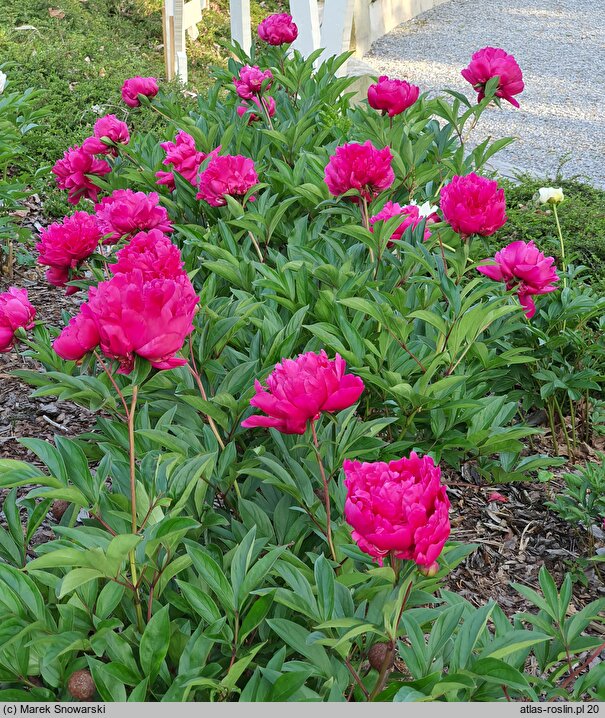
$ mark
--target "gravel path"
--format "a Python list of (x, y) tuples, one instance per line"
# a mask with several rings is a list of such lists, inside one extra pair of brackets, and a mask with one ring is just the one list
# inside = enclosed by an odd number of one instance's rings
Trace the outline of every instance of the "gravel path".
[(518, 98), (522, 107), (517, 110), (504, 101), (502, 110), (491, 109), (483, 115), (473, 138), (476, 142), (486, 136), (516, 136), (518, 141), (497, 155), (499, 167), (506, 175), (516, 171), (528, 171), (543, 177), (553, 177), (566, 158), (561, 172), (566, 176), (578, 175), (596, 185), (605, 187), (605, 0), (450, 0), (398, 27), (375, 43), (365, 60), (379, 73), (412, 81), (424, 90), (437, 91), (443, 87), (465, 91), (468, 97), (473, 91), (459, 73), (468, 63), (473, 52), (487, 45), (501, 47), (515, 56), (524, 73), (525, 90)]

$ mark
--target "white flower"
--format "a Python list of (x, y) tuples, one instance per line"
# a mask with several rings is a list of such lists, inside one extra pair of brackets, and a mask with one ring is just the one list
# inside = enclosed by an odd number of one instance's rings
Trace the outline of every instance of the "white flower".
[(562, 188), (544, 187), (539, 189), (537, 196), (538, 202), (542, 204), (557, 204), (561, 203), (564, 199), (564, 194)]
[(433, 214), (437, 212), (438, 208), (439, 207), (431, 205), (427, 200), (426, 202), (419, 206), (419, 212), (420, 216), (424, 217), (428, 217)]
[(1, 95), (4, 90), (7, 82), (7, 75), (1, 71), (0, 72), (0, 93)]
[(438, 207), (432, 205), (427, 201), (422, 204), (419, 207), (417, 201), (412, 199), (408, 204), (414, 206), (418, 206), (419, 215), (422, 217), (428, 217), (434, 213), (438, 211)]

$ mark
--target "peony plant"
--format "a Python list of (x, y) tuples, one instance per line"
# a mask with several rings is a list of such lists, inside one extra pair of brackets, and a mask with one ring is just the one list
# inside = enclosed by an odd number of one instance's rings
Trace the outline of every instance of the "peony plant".
[[(76, 402), (97, 413), (97, 425), (82, 437), (22, 441), (39, 461), (0, 460), (0, 486), (11, 490), (8, 515), (20, 504), (26, 520), (15, 539), (0, 541), (0, 613), (7, 637), (0, 649), (0, 680), (14, 700), (287, 701), (517, 700), (600, 694), (599, 677), (580, 680), (566, 657), (598, 649), (603, 639), (590, 631), (591, 622), (602, 623), (603, 600), (570, 612), (571, 577), (559, 589), (543, 569), (539, 590), (516, 587), (541, 613), (511, 620), (493, 601), (477, 608), (452, 591), (447, 576), (477, 548), (458, 542), (444, 475), (470, 467), (482, 481), (520, 479), (557, 461), (529, 452), (521, 440), (541, 431), (525, 423), (510, 367), (530, 364), (525, 346), (511, 338), (532, 330), (521, 307), (494, 278), (536, 304), (535, 322), (558, 301), (553, 265), (538, 247), (506, 252), (488, 266), (483, 241), (506, 222), (503, 189), (480, 173), (502, 141), (467, 149), (464, 136), (488, 105), (504, 95), (503, 77), (489, 70), (472, 81), (484, 95), (476, 104), (457, 96), (430, 98), (390, 80), (377, 111), (375, 91), (362, 107), (350, 106), (349, 79), (335, 76), (346, 56), (320, 64), (289, 48), (298, 30), (284, 13), (262, 22), (251, 58), (234, 48), (234, 59), (216, 73), (216, 84), (194, 106), (161, 91), (154, 78), (130, 78), (122, 95), (131, 112), (155, 112), (166, 122), (162, 136), (127, 134), (111, 120), (93, 134), (110, 152), (91, 142), (69, 152), (55, 174), (79, 211), (41, 238), (41, 262), (56, 258), (87, 295), (61, 328), (38, 325), (26, 336), (34, 316), (19, 299), (5, 346), (12, 351), (16, 332), (45, 371), (19, 371), (42, 394)], [(27, 552), (40, 511), (53, 508), (55, 539)], [(101, 235), (88, 255), (88, 231), (95, 223)]]

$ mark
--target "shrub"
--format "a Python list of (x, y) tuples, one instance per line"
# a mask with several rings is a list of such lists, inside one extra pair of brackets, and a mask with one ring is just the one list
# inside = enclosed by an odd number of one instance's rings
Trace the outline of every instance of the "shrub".
[[(495, 98), (499, 80), (492, 78), (477, 106), (458, 93), (430, 100), (424, 95), (394, 119), (350, 104), (349, 79), (335, 76), (346, 56), (322, 63), (260, 44), (249, 58), (239, 53), (190, 112), (169, 93), (143, 98), (134, 112), (155, 113), (167, 123), (163, 135), (133, 133), (129, 144), (106, 142), (111, 173), (83, 176), (74, 152), (73, 172), (61, 175), (66, 187), (108, 193), (94, 208), (104, 239), (95, 253), (61, 266), (70, 289), (88, 290), (88, 298), (62, 332), (38, 324), (28, 339), (23, 321), (13, 332), (45, 370), (16, 372), (37, 387), (36, 394), (74, 401), (99, 413), (95, 431), (76, 438), (22, 439), (39, 463), (0, 460), (0, 486), (10, 489), (0, 571), (0, 680), (7, 700), (89, 696), (93, 686), (101, 700), (384, 701), (603, 697), (602, 673), (593, 670), (575, 680), (602, 647), (602, 637), (585, 634), (591, 621), (602, 621), (603, 599), (567, 618), (573, 583), (566, 577), (559, 592), (547, 570), (540, 572), (540, 591), (516, 587), (539, 611), (508, 618), (493, 601), (478, 609), (444, 587), (445, 575), (475, 549), (450, 540), (449, 505), (441, 471), (470, 461), (489, 480), (518, 480), (556, 460), (527, 454), (522, 440), (537, 432), (518, 417), (520, 394), (510, 369), (537, 361), (522, 342), (528, 320), (516, 296), (528, 294), (517, 267), (505, 285), (477, 272), (484, 251), (472, 236), (459, 236), (435, 211), (443, 186), (480, 168), (508, 140), (484, 143), (465, 156), (459, 137)], [(38, 547), (32, 559), (24, 549), (53, 501), (61, 501), (55, 539)], [(258, 76), (244, 64), (270, 71), (253, 90), (255, 118), (241, 113), (233, 80)], [(487, 186), (492, 220), (477, 225), (488, 235), (502, 219), (502, 196), (491, 183), (473, 179), (479, 205)], [(554, 296), (531, 284), (539, 319), (548, 313)], [(34, 485), (18, 503), (14, 489)], [(576, 671), (572, 657), (591, 652)], [(531, 655), (539, 672), (525, 670)], [(388, 219), (378, 217), (389, 200)]]

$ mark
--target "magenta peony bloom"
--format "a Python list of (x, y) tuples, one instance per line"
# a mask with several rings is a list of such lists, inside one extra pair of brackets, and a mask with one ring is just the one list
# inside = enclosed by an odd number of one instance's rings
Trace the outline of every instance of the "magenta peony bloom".
[(242, 422), (242, 427), (273, 427), (285, 434), (303, 434), (307, 427), (308, 422), (317, 420), (322, 412), (336, 412), (352, 406), (359, 398), (364, 389), (363, 381), (355, 375), (345, 374), (346, 362), (337, 354), (334, 360), (329, 360), (324, 350), (318, 354), (311, 352), (303, 353), (296, 359), (283, 359), (266, 379), (267, 389), (263, 387), (259, 381), (255, 381), (256, 394), (249, 403), (264, 412), (268, 416), (254, 415)]
[(440, 207), (445, 218), (452, 228), (464, 238), (474, 234), (488, 236), (494, 233), (504, 225), (507, 220), (504, 190), (498, 188), (497, 182), (480, 176), (474, 173), (462, 176), (454, 176), (450, 182), (441, 189), (440, 196)]
[(239, 78), (234, 77), (233, 80), (238, 95), (243, 99), (248, 100), (264, 91), (269, 90), (273, 76), (270, 70), (263, 71), (257, 66), (244, 65), (239, 72)]
[(271, 45), (275, 46), (292, 43), (298, 36), (298, 29), (291, 15), (287, 13), (271, 14), (258, 25), (258, 34), (260, 39)]
[(213, 206), (221, 206), (226, 205), (225, 196), (243, 197), (248, 191), (258, 183), (258, 178), (253, 161), (249, 158), (239, 155), (214, 156), (200, 176), (199, 193), (195, 196)]
[(135, 76), (126, 80), (123, 85), (121, 92), (123, 101), (131, 108), (140, 106), (139, 94), (145, 96), (151, 99), (157, 95), (159, 88), (156, 78)]
[(499, 82), (496, 96), (506, 100), (514, 106), (519, 108), (519, 103), (513, 96), (521, 93), (524, 88), (522, 72), (514, 57), (506, 53), (503, 49), (490, 47), (486, 47), (474, 53), (468, 67), (461, 71), (462, 76), (472, 85), (478, 94), (478, 102), (485, 98), (485, 86), (491, 78), (498, 76)]
[(353, 189), (357, 190), (361, 196), (370, 201), (383, 191), (389, 188), (394, 180), (394, 173), (391, 164), (393, 156), (389, 147), (378, 150), (368, 139), (363, 145), (356, 143), (350, 143), (337, 147), (334, 154), (330, 158), (325, 170), (325, 181), (331, 194), (337, 196)]
[(68, 324), (54, 341), (53, 346), (54, 351), (62, 358), (69, 361), (77, 361), (81, 359), (88, 353), (98, 346), (100, 339), (96, 322), (92, 317), (84, 315), (82, 312), (71, 318)]
[[(266, 112), (271, 119), (275, 114), (276, 106), (274, 98), (270, 96), (266, 96), (261, 99), (257, 97), (252, 97), (251, 102), (255, 105), (259, 112), (259, 114), (252, 112), (249, 113), (248, 118), (248, 125), (255, 121), (266, 118)], [(242, 117), (249, 111), (252, 106), (250, 103), (244, 102), (236, 108), (238, 116)]]
[(156, 228), (147, 232), (139, 232), (121, 249), (116, 253), (117, 263), (108, 266), (113, 274), (123, 274), (138, 270), (142, 272), (145, 282), (155, 278), (174, 278), (186, 274), (183, 268), (184, 265), (179, 248), (165, 235)]
[(68, 190), (68, 202), (76, 205), (83, 196), (96, 202), (99, 189), (88, 176), (90, 175), (101, 177), (111, 172), (111, 167), (105, 160), (97, 159), (79, 146), (74, 146), (65, 151), (63, 158), (57, 161), (51, 170), (55, 174), (57, 186), (61, 189)]
[[(166, 151), (166, 157), (162, 163), (167, 166), (173, 165), (173, 170), (181, 175), (194, 186), (198, 186), (200, 165), (208, 158), (216, 156), (220, 150), (220, 146), (208, 154), (196, 150), (194, 137), (183, 131), (178, 131), (174, 142), (166, 142), (159, 144)], [(168, 186), (171, 190), (175, 189), (174, 173), (161, 171), (156, 173), (157, 184)]]
[(112, 145), (123, 144), (128, 144), (130, 138), (128, 127), (125, 122), (118, 120), (115, 115), (109, 114), (97, 120), (94, 125), (93, 136), (88, 138), (84, 141), (82, 146), (83, 150), (91, 154), (110, 154), (115, 157), (118, 155), (117, 148)]
[(391, 554), (400, 559), (411, 560), (423, 567), (431, 566), (439, 556), (450, 533), (449, 511), (450, 505), (446, 487), (441, 482), (441, 471), (430, 456), (419, 457), (413, 451), (409, 457), (388, 463), (382, 462), (364, 463), (348, 460), (344, 461), (345, 483), (347, 490), (344, 512), (346, 520), (353, 528), (352, 536), (361, 550), (378, 559), (381, 565), (384, 556)]
[(51, 268), (47, 273), (47, 278), (52, 285), (63, 286), (69, 279), (69, 270), (77, 268), (81, 262), (94, 253), (102, 237), (102, 232), (95, 217), (83, 211), (79, 211), (68, 217), (64, 217), (63, 222), (51, 224), (47, 229), (41, 232), (39, 241), (36, 248), (39, 253), (38, 262)]
[(496, 253), (494, 258), (495, 264), (478, 266), (478, 271), (492, 279), (498, 281), (505, 282), (508, 290), (516, 288), (520, 303), (524, 307), (526, 315), (529, 319), (534, 316), (536, 309), (532, 296), (556, 291), (555, 283), (559, 280), (552, 257), (546, 257), (536, 246), (533, 241), (526, 243), (522, 241), (515, 241)]
[(371, 107), (382, 112), (390, 117), (400, 114), (415, 103), (419, 96), (420, 91), (419, 87), (402, 80), (396, 79), (390, 79), (386, 76), (380, 76), (377, 83), (371, 85), (368, 90), (368, 101)]
[(34, 326), (34, 322), (36, 310), (30, 302), (28, 298), (28, 294), (26, 289), (19, 289), (15, 287), (10, 287), (7, 291), (0, 294), (0, 353), (4, 353), (9, 351), (13, 347), (15, 339), (15, 333), (19, 328), (30, 329)]
[(108, 358), (117, 360), (120, 364), (119, 373), (131, 373), (136, 355), (146, 359), (157, 369), (170, 369), (185, 364), (187, 360), (174, 356), (182, 347), (186, 337), (193, 329), (192, 320), (199, 300), (188, 277), (184, 274), (171, 279), (165, 278), (156, 278), (146, 281), (142, 271), (136, 269), (126, 274), (117, 274), (110, 279), (89, 290), (89, 301), (81, 306), (81, 314), (66, 327), (55, 342), (54, 347), (59, 355), (73, 360), (81, 358), (94, 347), (92, 343), (96, 337), (92, 324), (96, 327), (100, 349)]
[(159, 197), (157, 193), (135, 192), (129, 189), (117, 189), (110, 196), (104, 198), (95, 207), (99, 224), (104, 235), (109, 235), (105, 243), (117, 242), (121, 237), (141, 231), (157, 229), (163, 232), (173, 232), (172, 226), (165, 208), (159, 205)]
[(431, 234), (428, 228), (429, 219), (421, 215), (418, 205), (409, 205), (402, 207), (399, 204), (388, 201), (381, 211), (370, 218), (371, 229), (373, 232), (373, 225), (379, 221), (386, 221), (396, 216), (401, 216), (402, 222), (391, 236), (391, 241), (386, 245), (389, 247), (393, 245), (393, 240), (400, 240), (403, 235), (410, 226), (413, 229), (425, 220), (424, 241), (430, 238)]

